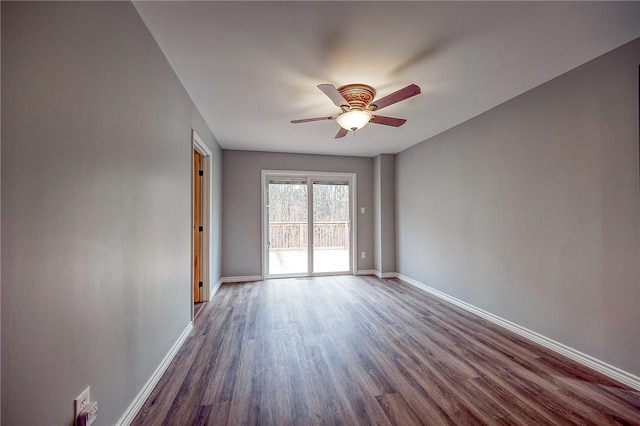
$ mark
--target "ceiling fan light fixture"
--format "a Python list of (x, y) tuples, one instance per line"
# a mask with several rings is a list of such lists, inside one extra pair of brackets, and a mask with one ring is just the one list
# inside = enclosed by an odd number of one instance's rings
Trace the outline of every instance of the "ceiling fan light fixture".
[(420, 87), (413, 83), (382, 98), (375, 100), (376, 92), (373, 87), (363, 84), (351, 84), (337, 88), (331, 84), (321, 84), (316, 86), (328, 97), (332, 100), (335, 105), (341, 108), (341, 113), (333, 116), (292, 120), (291, 123), (303, 123), (316, 121), (335, 120), (341, 128), (335, 137), (337, 139), (345, 137), (349, 131), (356, 131), (362, 128), (370, 122), (375, 124), (396, 127), (402, 126), (407, 120), (402, 118), (386, 117), (377, 114), (373, 116), (373, 111), (377, 111), (421, 93)]
[(353, 109), (343, 113), (336, 117), (336, 120), (341, 127), (346, 130), (355, 131), (360, 129), (364, 127), (372, 119), (372, 115), (370, 112), (357, 109)]

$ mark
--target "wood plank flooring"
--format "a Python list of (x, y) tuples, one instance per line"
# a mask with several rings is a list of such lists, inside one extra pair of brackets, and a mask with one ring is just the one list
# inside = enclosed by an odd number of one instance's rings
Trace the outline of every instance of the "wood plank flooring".
[(427, 425), (555, 425), (562, 424), (601, 425), (617, 424), (640, 425), (640, 393), (402, 282), (371, 277), (344, 276), (303, 279), (287, 279), (224, 285), (196, 318), (194, 330), (135, 419), (132, 425), (322, 425), (326, 424)]

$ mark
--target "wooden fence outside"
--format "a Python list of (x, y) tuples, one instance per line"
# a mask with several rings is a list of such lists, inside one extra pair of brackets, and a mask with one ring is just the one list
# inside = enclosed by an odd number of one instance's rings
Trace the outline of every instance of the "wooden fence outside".
[[(270, 222), (269, 227), (269, 231), (270, 249), (287, 250), (302, 250), (307, 248), (307, 224), (303, 222)], [(350, 239), (349, 222), (314, 222), (313, 230), (314, 234), (314, 247), (318, 249), (349, 249)]]

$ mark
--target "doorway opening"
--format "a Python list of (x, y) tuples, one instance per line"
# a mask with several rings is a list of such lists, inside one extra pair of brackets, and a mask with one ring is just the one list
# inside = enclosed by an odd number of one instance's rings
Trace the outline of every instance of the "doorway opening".
[(203, 286), (201, 250), (202, 252), (202, 233), (203, 229), (202, 218), (202, 180), (203, 172), (201, 167), (202, 161), (202, 156), (196, 149), (193, 152), (193, 241), (193, 292), (194, 312), (194, 316), (199, 312), (199, 308), (198, 304), (202, 302), (200, 290)]
[(308, 173), (298, 172), (271, 172), (263, 171), (263, 274), (264, 278), (349, 274), (355, 270), (355, 224), (353, 213), (355, 202), (355, 174)]
[(211, 187), (210, 181), (211, 177), (210, 169), (212, 153), (195, 131), (192, 131), (192, 153), (193, 157), (192, 168), (192, 256), (191, 305), (192, 321), (210, 297), (210, 251), (211, 229), (211, 217), (210, 213)]

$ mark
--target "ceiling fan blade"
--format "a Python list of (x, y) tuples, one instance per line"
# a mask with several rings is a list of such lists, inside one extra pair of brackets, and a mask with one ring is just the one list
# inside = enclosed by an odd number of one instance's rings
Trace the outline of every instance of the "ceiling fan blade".
[(327, 117), (322, 117), (303, 119), (293, 120), (290, 122), (294, 124), (301, 123), (317, 121), (331, 120), (335, 117), (329, 116)]
[(414, 84), (408, 86), (393, 93), (371, 103), (370, 106), (371, 110), (375, 111), (396, 103), (421, 93), (420, 87)]
[(333, 84), (321, 84), (316, 86), (331, 99), (337, 107), (349, 106), (349, 104), (336, 88)]
[(369, 121), (372, 123), (390, 126), (396, 127), (400, 127), (401, 126), (406, 122), (406, 119), (404, 119), (382, 116), (373, 116), (371, 120)]
[(341, 127), (337, 134), (336, 134), (335, 138), (341, 138), (347, 135), (349, 131)]

